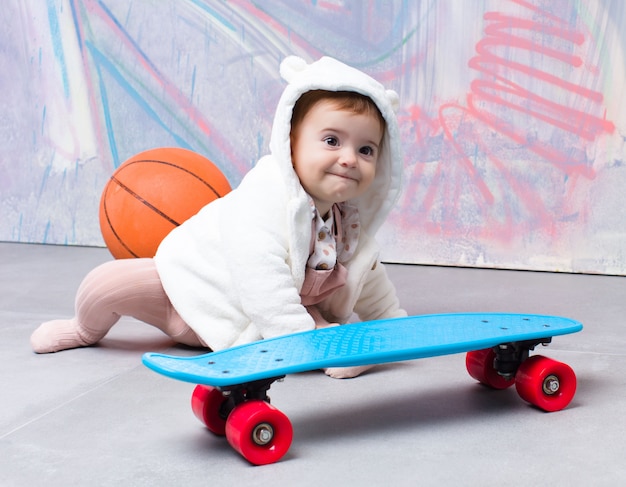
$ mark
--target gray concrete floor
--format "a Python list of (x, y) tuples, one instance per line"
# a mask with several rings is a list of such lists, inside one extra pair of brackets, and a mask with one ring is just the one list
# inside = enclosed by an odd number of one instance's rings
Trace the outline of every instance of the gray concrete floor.
[(291, 418), (295, 436), (290, 451), (278, 464), (252, 468), (221, 439), (209, 434), (192, 414), (188, 403), (193, 386), (156, 375), (140, 363), (144, 351), (164, 351), (185, 356), (202, 352), (175, 345), (152, 327), (124, 318), (98, 346), (46, 355), (32, 353), (28, 336), (43, 320), (71, 316), (75, 290), (83, 276), (94, 266), (111, 258), (105, 249), (63, 247), (0, 243), (0, 352), (3, 359), (0, 416), (0, 483), (4, 486), (39, 486), (250, 485), (265, 486), (494, 485), (523, 486), (623, 485), (626, 481), (626, 326), (626, 278), (619, 277), (393, 265), (387, 267), (409, 314), (472, 311), (494, 311), (565, 315), (583, 322), (585, 329), (581, 333), (559, 337), (541, 353), (568, 363), (578, 375), (578, 392), (567, 410), (545, 414), (524, 403), (513, 390), (493, 391), (476, 384), (465, 372), (463, 356), (457, 355), (386, 365), (354, 380), (332, 380), (318, 371), (289, 377), (271, 388), (272, 403)]

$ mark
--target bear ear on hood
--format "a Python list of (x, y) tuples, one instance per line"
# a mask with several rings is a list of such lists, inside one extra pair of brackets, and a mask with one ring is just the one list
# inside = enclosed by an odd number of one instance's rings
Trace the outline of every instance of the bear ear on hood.
[(290, 83), (294, 80), (298, 73), (305, 71), (308, 65), (305, 60), (297, 56), (288, 56), (281, 62), (280, 67), (280, 74), (283, 79), (288, 83)]
[(391, 107), (395, 114), (396, 113), (397, 113), (400, 106), (400, 102), (398, 93), (393, 90), (389, 89), (387, 89), (385, 93)]
[[(280, 65), (280, 75), (286, 82), (290, 84), (296, 81), (299, 75), (307, 71), (310, 65), (302, 58), (294, 55), (292, 55), (285, 58)], [(385, 90), (384, 94), (387, 101), (394, 113), (397, 113), (400, 103), (398, 94), (393, 90)]]

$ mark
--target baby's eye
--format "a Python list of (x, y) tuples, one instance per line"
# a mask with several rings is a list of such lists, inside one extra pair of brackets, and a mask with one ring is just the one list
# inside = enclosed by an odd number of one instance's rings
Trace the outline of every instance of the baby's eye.
[(369, 146), (364, 146), (359, 150), (361, 154), (368, 156), (373, 156), (375, 153), (375, 151), (373, 147)]
[(326, 144), (334, 147), (338, 145), (339, 143), (337, 137), (333, 136), (328, 136), (323, 139)]

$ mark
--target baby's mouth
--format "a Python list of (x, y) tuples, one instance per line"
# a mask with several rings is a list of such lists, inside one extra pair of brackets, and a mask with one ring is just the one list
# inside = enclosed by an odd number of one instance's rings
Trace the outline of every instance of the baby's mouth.
[(351, 180), (357, 182), (358, 182), (358, 179), (357, 178), (345, 173), (329, 172), (329, 174), (333, 175), (340, 178), (345, 179)]

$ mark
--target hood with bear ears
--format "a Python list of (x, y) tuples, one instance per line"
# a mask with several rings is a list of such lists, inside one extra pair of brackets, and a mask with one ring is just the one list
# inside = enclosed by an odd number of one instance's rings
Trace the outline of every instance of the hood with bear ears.
[(310, 64), (297, 56), (289, 56), (282, 61), (280, 68), (281, 77), (288, 83), (278, 103), (273, 125), (270, 143), (270, 151), (279, 164), (281, 172), (284, 176), (290, 197), (301, 200), (304, 204), (308, 204), (308, 197), (301, 186), (293, 168), (291, 159), (290, 134), (292, 113), (296, 102), (303, 93), (314, 90), (341, 91), (352, 91), (368, 96), (376, 104), (386, 121), (386, 130), (383, 136), (382, 150), (378, 160), (375, 178), (372, 184), (364, 194), (349, 202), (358, 207), (363, 230), (371, 235), (375, 234), (395, 204), (401, 192), (402, 158), (399, 131), (395, 113), (399, 105), (398, 95), (394, 91), (385, 89), (383, 85), (364, 73), (329, 57), (324, 57)]

